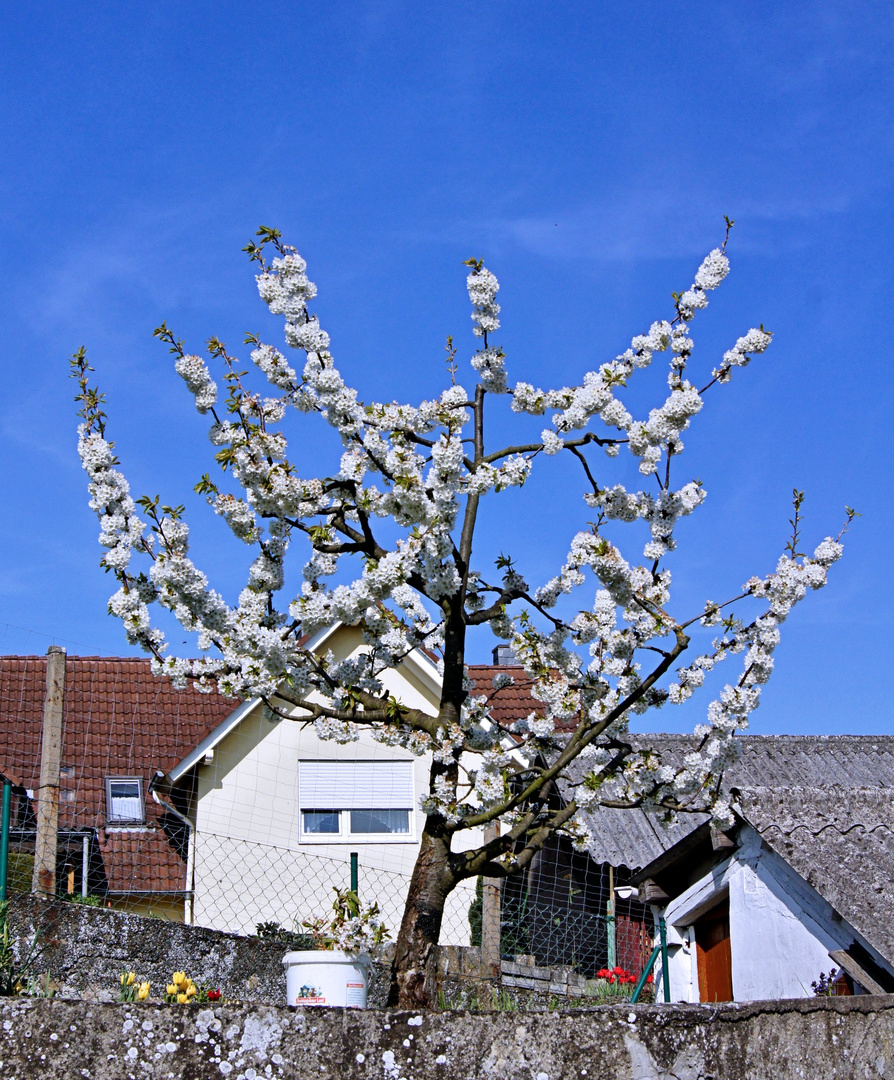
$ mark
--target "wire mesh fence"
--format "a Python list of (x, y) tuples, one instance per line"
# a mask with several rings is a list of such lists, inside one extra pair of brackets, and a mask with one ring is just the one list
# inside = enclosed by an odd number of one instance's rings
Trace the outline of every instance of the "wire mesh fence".
[[(289, 931), (296, 931), (304, 921), (326, 915), (333, 902), (333, 890), (351, 887), (350, 853), (339, 859), (210, 834), (201, 834), (196, 837), (192, 920), (199, 926), (239, 933), (255, 933), (258, 925), (275, 923)], [(358, 867), (358, 892), (362, 903), (377, 903), (384, 924), (394, 937), (400, 925), (410, 882), (409, 875), (374, 866), (361, 860)], [(465, 883), (448, 896), (441, 932), (441, 945), (468, 945), (470, 941), (469, 909), (475, 898), (474, 883)]]
[[(350, 852), (358, 850), (360, 900), (377, 904), (393, 939), (400, 927), (421, 828), (417, 797), (429, 780), (425, 760), (400, 760), (376, 744), (334, 752), (298, 725), (272, 722), (261, 710), (234, 711), (233, 703), (219, 697), (179, 692), (151, 675), (146, 660), (67, 657), (56, 776), (48, 781), (42, 771), (48, 664), (44, 657), (0, 657), (0, 774), (11, 781), (9, 887), (13, 892), (37, 889), (81, 901), (241, 934), (298, 932), (302, 922), (324, 916), (332, 906), (334, 892), (351, 884)], [(607, 967), (641, 971), (652, 946), (651, 917), (643, 906), (617, 899), (620, 872), (556, 839), (519, 875), (501, 882), (498, 897), (499, 952), (504, 959), (572, 968), (589, 978)], [(481, 942), (481, 897), (475, 880), (462, 882), (448, 897), (440, 937), (441, 945), (472, 945)], [(56, 792), (56, 817), (48, 867), (34, 866), (40, 796), (48, 787)]]

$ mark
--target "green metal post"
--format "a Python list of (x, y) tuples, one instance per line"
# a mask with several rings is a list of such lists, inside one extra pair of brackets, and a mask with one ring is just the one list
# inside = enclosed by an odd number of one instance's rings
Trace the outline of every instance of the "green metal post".
[(358, 852), (350, 852), (350, 871), (351, 889), (359, 898), (359, 884), (358, 861)]
[(660, 953), (660, 946), (656, 946), (653, 950), (648, 961), (641, 974), (636, 984), (630, 1000), (631, 1005), (637, 1003), (648, 978)]
[(607, 967), (610, 969), (614, 967), (616, 963), (616, 937), (615, 916), (610, 908), (608, 913), (605, 918), (607, 942)]
[(662, 964), (662, 980), (664, 1000), (667, 1004), (671, 1001), (669, 979), (669, 969), (667, 943), (666, 926), (665, 920), (662, 916), (659, 920), (659, 926), (660, 944)]
[(9, 841), (11, 797), (11, 781), (4, 778), (2, 792), (2, 814), (0, 814), (0, 902), (5, 902), (7, 898), (8, 880), (8, 863)]

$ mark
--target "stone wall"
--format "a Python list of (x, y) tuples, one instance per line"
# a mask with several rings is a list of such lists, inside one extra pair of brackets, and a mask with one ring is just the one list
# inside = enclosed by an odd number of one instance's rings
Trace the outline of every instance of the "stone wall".
[[(174, 970), (183, 970), (196, 981), (221, 990), (226, 999), (274, 1004), (285, 1003), (285, 980), (281, 960), (287, 948), (280, 944), (122, 912), (64, 902), (50, 902), (24, 893), (12, 899), (10, 920), (20, 954), (37, 938), (39, 954), (31, 966), (31, 975), (49, 975), (60, 996), (100, 1001), (117, 1000), (119, 974), (126, 969), (151, 982), (154, 990), (167, 984)], [(515, 999), (544, 1007), (557, 996), (582, 996), (585, 992), (585, 981), (568, 969), (525, 967), (504, 962), (503, 986)], [(439, 975), (449, 1002), (489, 1001), (491, 980), (483, 974), (479, 948), (450, 946), (439, 950)], [(370, 1007), (385, 1007), (391, 951), (387, 951), (373, 967), (369, 999)]]
[(413, 1013), (318, 1009), (292, 1010), (257, 1004), (211, 1008), (9, 999), (0, 1001), (0, 1075), (6, 1080), (44, 1080), (48, 1076), (104, 1080), (404, 1080), (674, 1080), (889, 1080), (894, 1074), (894, 996), (804, 1000), (742, 1005), (613, 1006), (573, 1012), (509, 1013)]

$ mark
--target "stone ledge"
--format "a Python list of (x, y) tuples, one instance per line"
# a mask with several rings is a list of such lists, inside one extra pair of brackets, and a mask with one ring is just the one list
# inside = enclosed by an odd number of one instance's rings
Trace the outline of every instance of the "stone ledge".
[(0, 1075), (6, 1080), (44, 1080), (48, 1076), (104, 1080), (376, 1080), (593, 1080), (610, 1075), (614, 1080), (804, 1080), (861, 1080), (894, 1077), (894, 995), (709, 1006), (609, 1006), (584, 1011), (529, 1014), (409, 1013), (319, 1009), (294, 1010), (257, 1005), (200, 1008), (8, 999), (0, 1001)]

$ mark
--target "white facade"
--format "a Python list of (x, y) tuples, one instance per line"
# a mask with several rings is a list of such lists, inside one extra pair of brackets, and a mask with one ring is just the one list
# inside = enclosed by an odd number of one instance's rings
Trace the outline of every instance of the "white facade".
[[(847, 949), (855, 940), (884, 965), (884, 961), (846, 921), (778, 855), (767, 847), (753, 828), (743, 824), (738, 849), (659, 912), (666, 918), (671, 996), (672, 1001), (700, 1001), (694, 922), (728, 895), (733, 992), (735, 1002), (814, 996), (811, 983), (835, 966), (829, 951)], [(660, 999), (660, 975), (657, 979), (656, 1000)]]
[[(363, 732), (357, 742), (342, 744), (318, 738), (313, 724), (269, 718), (261, 704), (242, 709), (191, 755), (196, 778), (190, 818), (194, 821), (194, 923), (239, 933), (254, 933), (258, 923), (275, 921), (290, 930), (303, 920), (327, 914), (334, 898), (333, 889), (350, 886), (350, 853), (358, 853), (360, 900), (378, 903), (393, 940), (399, 927), (409, 878), (418, 852), (425, 815), (418, 809), (420, 798), (428, 789), (430, 756), (416, 757), (401, 749), (382, 745)], [(441, 682), (432, 661), (417, 653), (380, 680), (403, 705), (433, 713), (438, 707)], [(391, 814), (407, 832), (351, 833), (352, 809), (369, 803), (387, 811), (383, 790), (390, 783), (395, 791), (396, 811), (409, 810), (408, 815)], [(474, 898), (475, 882), (465, 882), (449, 897), (440, 941), (444, 944), (469, 944), (468, 908)], [(340, 811), (338, 833), (308, 832), (311, 816), (302, 812), (327, 802), (320, 790), (321, 777), (334, 776), (331, 810)], [(339, 659), (363, 648), (360, 630), (340, 625), (313, 644), (319, 650), (332, 650)], [(362, 788), (353, 798), (339, 778), (354, 777)], [(317, 762), (345, 763), (343, 770), (311, 768)], [(304, 804), (300, 779), (302, 761), (305, 765)], [(481, 841), (479, 836), (469, 835), (467, 845)]]

